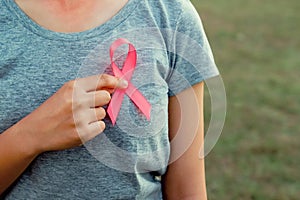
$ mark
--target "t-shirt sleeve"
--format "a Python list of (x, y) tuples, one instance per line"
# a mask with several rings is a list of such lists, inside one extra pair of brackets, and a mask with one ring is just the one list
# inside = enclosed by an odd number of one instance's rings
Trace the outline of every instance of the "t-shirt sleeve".
[(178, 18), (171, 45), (170, 55), (170, 71), (168, 79), (169, 92), (168, 95), (173, 96), (190, 87), (204, 80), (218, 75), (219, 72), (214, 61), (213, 55), (208, 41), (205, 33), (203, 27), (201, 20), (196, 10), (193, 6), (190, 1), (186, 1), (183, 7), (181, 14)]

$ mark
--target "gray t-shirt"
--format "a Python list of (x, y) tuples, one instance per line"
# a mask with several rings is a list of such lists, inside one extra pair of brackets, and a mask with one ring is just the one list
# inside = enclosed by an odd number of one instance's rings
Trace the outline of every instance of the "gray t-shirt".
[[(12, 0), (0, 0), (0, 133), (12, 126), (35, 109), (58, 90), (65, 82), (80, 77), (103, 73), (113, 73), (110, 66), (109, 47), (117, 38), (126, 38), (136, 47), (138, 56), (136, 68), (132, 77), (131, 82), (145, 97), (152, 104), (151, 121), (147, 120), (130, 99), (125, 94), (115, 127), (106, 117), (106, 130), (84, 146), (62, 151), (46, 152), (38, 156), (6, 193), (4, 199), (144, 199), (162, 199), (160, 176), (166, 172), (170, 150), (170, 144), (168, 136), (168, 98), (195, 84), (218, 74), (200, 19), (189, 0), (130, 0), (116, 15), (103, 25), (87, 31), (67, 34), (54, 32), (43, 28), (30, 19)], [(121, 67), (128, 47), (124, 46), (115, 52), (116, 63)]]

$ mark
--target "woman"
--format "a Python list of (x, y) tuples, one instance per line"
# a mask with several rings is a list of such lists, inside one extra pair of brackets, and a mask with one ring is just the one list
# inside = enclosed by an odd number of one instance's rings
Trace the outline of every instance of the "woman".
[[(185, 0), (174, 1), (168, 0), (122, 0), (118, 1), (98, 0), (16, 0), (0, 0), (0, 7), (0, 70), (1, 97), (0, 116), (0, 190), (5, 199), (173, 199), (206, 199), (204, 160), (197, 157), (203, 142), (203, 80), (218, 75), (199, 17), (190, 2)], [(114, 77), (111, 69), (108, 50), (111, 44), (120, 37), (128, 39), (135, 46), (138, 58), (132, 79), (128, 81)], [(129, 84), (133, 84), (151, 105), (151, 117), (148, 121), (126, 94), (115, 126), (106, 115), (105, 109), (111, 98), (111, 94), (116, 90), (126, 90)], [(121, 53), (113, 58), (120, 68), (126, 57), (123, 49), (118, 49)], [(201, 51), (196, 51), (199, 46)]]

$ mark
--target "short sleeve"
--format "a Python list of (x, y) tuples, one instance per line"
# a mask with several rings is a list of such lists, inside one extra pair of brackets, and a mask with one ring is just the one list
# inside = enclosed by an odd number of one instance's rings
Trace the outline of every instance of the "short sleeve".
[(170, 52), (170, 71), (167, 82), (168, 82), (169, 90), (168, 96), (173, 96), (190, 87), (204, 80), (218, 75), (219, 72), (214, 61), (213, 55), (208, 41), (205, 33), (203, 27), (201, 20), (196, 10), (189, 0), (184, 2), (181, 14), (178, 18), (176, 27), (174, 33), (172, 42), (172, 46)]

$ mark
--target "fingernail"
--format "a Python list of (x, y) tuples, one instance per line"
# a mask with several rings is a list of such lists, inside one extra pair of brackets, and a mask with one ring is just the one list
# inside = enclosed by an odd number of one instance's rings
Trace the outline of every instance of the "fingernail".
[(120, 79), (119, 84), (120, 87), (123, 88), (127, 88), (128, 86), (128, 81), (124, 80), (125, 79)]

